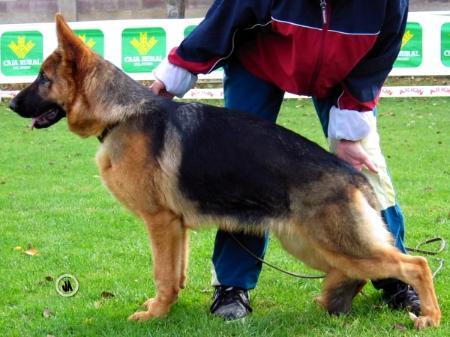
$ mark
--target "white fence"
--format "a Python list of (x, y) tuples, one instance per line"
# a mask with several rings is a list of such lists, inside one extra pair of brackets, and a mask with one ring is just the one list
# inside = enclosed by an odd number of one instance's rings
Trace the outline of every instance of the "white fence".
[[(165, 56), (172, 47), (177, 46), (184, 37), (199, 23), (201, 19), (163, 19), (159, 20), (130, 20), (75, 22), (69, 24), (85, 42), (100, 54), (137, 80), (152, 80), (152, 71)], [(401, 51), (390, 75), (406, 76), (450, 75), (450, 11), (448, 12), (414, 12), (410, 13)], [(22, 24), (0, 25), (0, 83), (28, 83), (34, 79), (42, 62), (56, 47), (56, 40), (54, 23), (43, 23), (39, 24)], [(212, 78), (221, 78), (223, 73), (219, 70), (201, 77)]]

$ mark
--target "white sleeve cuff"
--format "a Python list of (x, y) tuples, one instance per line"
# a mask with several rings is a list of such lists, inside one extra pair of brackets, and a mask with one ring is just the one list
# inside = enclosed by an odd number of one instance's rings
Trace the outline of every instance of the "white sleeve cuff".
[(375, 117), (372, 111), (359, 112), (355, 110), (339, 109), (333, 106), (330, 111), (328, 130), (328, 136), (330, 139), (358, 141), (366, 137), (375, 125)]
[(184, 96), (195, 84), (197, 80), (197, 76), (193, 74), (187, 70), (181, 67), (171, 64), (166, 57), (158, 66), (153, 72), (154, 77), (162, 82), (163, 82), (165, 86), (167, 91), (180, 98)]

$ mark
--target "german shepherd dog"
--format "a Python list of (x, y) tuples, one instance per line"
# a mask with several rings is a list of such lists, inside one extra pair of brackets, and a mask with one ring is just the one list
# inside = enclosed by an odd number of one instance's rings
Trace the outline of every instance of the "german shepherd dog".
[(421, 303), (421, 316), (412, 316), (416, 328), (439, 325), (441, 316), (429, 267), (425, 258), (404, 255), (393, 246), (393, 241), (380, 216), (380, 209), (373, 190), (364, 176), (344, 162), (315, 144), (288, 130), (244, 113), (197, 103), (181, 103), (155, 96), (148, 88), (139, 84), (93, 52), (73, 33), (61, 15), (56, 15), (58, 47), (44, 62), (36, 80), (17, 95), (9, 106), (21, 116), (33, 119), (32, 126), (37, 129), (49, 127), (66, 116), (70, 130), (82, 137), (96, 136), (101, 142), (96, 159), (104, 183), (119, 201), (146, 223), (149, 233), (154, 264), (156, 296), (145, 302), (146, 311), (136, 312), (128, 319), (143, 320), (166, 315), (186, 282), (188, 250), (188, 229), (215, 223), (222, 229), (230, 232), (241, 231), (260, 235), (270, 230), (281, 242), (285, 250), (312, 267), (326, 273), (322, 292), (317, 301), (330, 313), (348, 313), (353, 299), (368, 279), (396, 278), (413, 286), (418, 292)]

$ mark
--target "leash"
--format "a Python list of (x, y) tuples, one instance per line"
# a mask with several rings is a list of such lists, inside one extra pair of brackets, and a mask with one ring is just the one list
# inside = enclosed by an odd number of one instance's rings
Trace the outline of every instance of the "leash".
[(325, 277), (325, 275), (313, 275), (299, 274), (288, 271), (281, 268), (275, 265), (264, 260), (255, 254), (236, 238), (233, 233), (229, 232), (228, 234), (232, 237), (235, 242), (247, 253), (258, 261), (280, 272), (297, 278), (306, 279), (320, 279)]
[[(429, 256), (434, 256), (439, 254), (445, 250), (446, 246), (446, 241), (441, 237), (435, 237), (424, 241), (418, 244), (415, 248), (411, 248), (405, 247), (407, 251), (420, 253)], [(437, 257), (433, 257), (430, 259), (437, 261), (439, 265), (438, 266), (436, 270), (432, 273), (432, 277), (435, 278), (435, 277), (442, 269), (444, 265), (445, 260), (446, 259)], [(423, 246), (428, 245), (435, 242), (440, 242), (440, 243), (439, 247), (435, 250), (425, 250), (420, 248)]]
[[(426, 255), (431, 255), (433, 256), (443, 252), (446, 247), (446, 242), (443, 238), (439, 237), (435, 237), (426, 240), (420, 243), (414, 248), (405, 247), (407, 251), (420, 253)], [(321, 279), (325, 277), (325, 275), (315, 275), (299, 274), (288, 271), (277, 266), (264, 260), (255, 254), (241, 242), (235, 237), (233, 233), (230, 232), (228, 233), (237, 244), (247, 253), (258, 261), (280, 272), (293, 277), (304, 279)], [(433, 257), (435, 258), (431, 258), (439, 263), (438, 268), (433, 272), (432, 277), (434, 278), (440, 272), (444, 265), (445, 259), (443, 258)], [(426, 250), (420, 248), (424, 246), (435, 242), (440, 242), (438, 249), (434, 250)]]

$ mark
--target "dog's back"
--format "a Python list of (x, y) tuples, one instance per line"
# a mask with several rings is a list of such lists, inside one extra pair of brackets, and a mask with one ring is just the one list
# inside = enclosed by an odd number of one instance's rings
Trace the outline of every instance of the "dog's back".
[[(163, 192), (169, 208), (177, 210), (192, 227), (201, 222), (219, 221), (230, 228), (256, 233), (266, 232), (275, 223), (286, 222), (286, 226), (293, 219), (307, 231), (311, 229), (327, 238), (340, 231), (340, 236), (349, 238), (340, 241), (337, 248), (355, 256), (361, 255), (368, 247), (358, 247), (358, 241), (350, 239), (359, 235), (359, 224), (355, 223), (353, 215), (347, 213), (348, 222), (340, 221), (330, 228), (326, 212), (332, 216), (331, 207), (340, 211), (339, 216), (343, 216), (342, 210), (351, 208), (357, 190), (372, 208), (377, 208), (373, 191), (365, 177), (350, 166), (314, 143), (286, 129), (247, 114), (197, 103), (180, 103), (155, 98), (147, 113), (137, 118), (135, 123), (143, 134), (148, 134), (151, 139), (151, 151), (165, 174), (160, 177), (166, 187)], [(380, 232), (385, 229), (380, 220)]]

